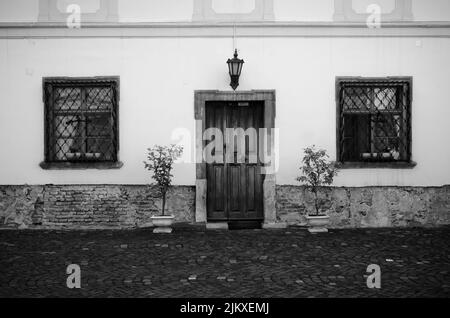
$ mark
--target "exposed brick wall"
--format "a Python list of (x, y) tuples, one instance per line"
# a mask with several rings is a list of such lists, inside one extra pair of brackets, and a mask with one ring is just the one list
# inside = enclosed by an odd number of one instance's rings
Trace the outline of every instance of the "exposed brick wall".
[[(19, 228), (25, 228), (35, 225), (40, 225), (46, 228), (59, 227), (75, 228), (86, 227), (110, 227), (131, 228), (149, 224), (151, 215), (160, 214), (161, 200), (157, 197), (156, 189), (142, 185), (86, 185), (0, 186), (0, 226)], [(320, 192), (320, 206), (330, 217), (331, 227), (340, 228), (363, 227), (430, 226), (450, 224), (450, 186), (442, 187), (374, 187), (352, 188), (323, 188)], [(304, 223), (306, 214), (314, 209), (313, 196), (305, 187), (278, 185), (276, 196), (277, 200), (276, 205), (278, 221), (293, 224)], [(168, 195), (167, 213), (175, 215), (176, 222), (194, 222), (195, 206), (195, 186), (175, 186)]]
[[(365, 227), (433, 226), (446, 224), (450, 224), (450, 186), (442, 187), (373, 187), (351, 188), (322, 188), (319, 196), (321, 210), (327, 213), (330, 217), (331, 227), (340, 228)], [(314, 211), (314, 196), (303, 186), (277, 186), (277, 216), (279, 221), (295, 224), (305, 222), (305, 215)]]
[[(88, 227), (119, 227), (123, 228), (141, 226), (151, 222), (150, 217), (161, 212), (161, 201), (158, 197), (156, 189), (148, 186), (118, 185), (47, 185), (45, 186), (0, 186), (0, 221), (2, 226), (20, 227), (24, 228), (34, 225), (41, 225), (45, 227), (67, 227), (71, 228)], [(194, 221), (195, 205), (195, 187), (187, 186), (175, 186), (167, 196), (166, 214), (174, 214), (176, 222), (190, 222)]]

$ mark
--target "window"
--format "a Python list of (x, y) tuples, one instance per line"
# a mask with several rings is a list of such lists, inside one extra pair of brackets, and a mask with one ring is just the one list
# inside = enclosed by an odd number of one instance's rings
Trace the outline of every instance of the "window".
[(119, 78), (45, 78), (44, 83), (45, 123), (45, 167), (59, 165), (64, 167), (79, 166), (85, 167), (101, 163), (106, 164), (117, 163), (118, 141), (118, 124)]
[(411, 163), (411, 127), (410, 123), (411, 113), (411, 90), (412, 78), (404, 78), (365, 79), (360, 78), (337, 78), (337, 85), (338, 130), (337, 157), (341, 163)]

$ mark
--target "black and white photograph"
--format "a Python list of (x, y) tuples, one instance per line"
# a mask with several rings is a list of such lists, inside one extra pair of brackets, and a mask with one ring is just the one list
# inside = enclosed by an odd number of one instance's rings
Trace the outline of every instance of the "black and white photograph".
[[(280, 317), (283, 301), (295, 306), (313, 299), (411, 299), (450, 298), (450, 0), (0, 0), (0, 299), (138, 298), (182, 316), (251, 316)], [(328, 306), (315, 305), (316, 314)]]

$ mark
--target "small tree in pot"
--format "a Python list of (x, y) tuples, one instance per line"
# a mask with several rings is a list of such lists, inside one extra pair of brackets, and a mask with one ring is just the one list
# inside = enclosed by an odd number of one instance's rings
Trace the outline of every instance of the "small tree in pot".
[(328, 231), (326, 227), (329, 222), (329, 217), (324, 214), (320, 214), (320, 210), (318, 194), (319, 188), (326, 185), (331, 185), (336, 174), (337, 176), (338, 168), (336, 163), (328, 160), (329, 157), (325, 150), (321, 149), (316, 149), (314, 145), (311, 147), (304, 148), (304, 156), (302, 160), (302, 165), (300, 168), (302, 175), (297, 177), (297, 181), (304, 183), (310, 189), (314, 196), (314, 201), (315, 213), (307, 215), (308, 229), (311, 233), (324, 232)]
[(165, 214), (165, 209), (167, 193), (171, 187), (172, 178), (173, 176), (171, 173), (174, 162), (181, 157), (183, 150), (182, 146), (173, 145), (165, 146), (156, 145), (153, 147), (148, 149), (148, 156), (147, 154), (148, 161), (144, 161), (145, 168), (153, 173), (152, 177), (156, 182), (162, 202), (162, 216), (152, 216), (153, 225), (155, 225), (154, 233), (171, 233), (172, 231), (171, 225), (172, 225), (174, 217), (173, 215), (167, 216)]

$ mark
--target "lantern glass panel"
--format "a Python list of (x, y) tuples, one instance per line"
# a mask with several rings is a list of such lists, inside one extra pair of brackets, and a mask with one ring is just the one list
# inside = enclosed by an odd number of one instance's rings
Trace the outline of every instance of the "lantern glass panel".
[(239, 75), (240, 62), (239, 64), (238, 60), (235, 64), (235, 75)]
[(244, 63), (239, 63), (238, 69), (238, 73), (236, 74), (240, 75), (242, 70), (243, 64)]

